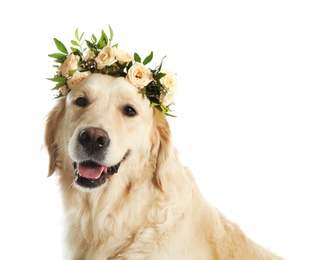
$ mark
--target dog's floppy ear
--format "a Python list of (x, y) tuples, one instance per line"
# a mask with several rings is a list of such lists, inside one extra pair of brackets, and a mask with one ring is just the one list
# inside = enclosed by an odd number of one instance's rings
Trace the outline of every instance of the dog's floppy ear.
[(154, 108), (154, 130), (153, 139), (152, 156), (156, 159), (155, 168), (154, 182), (158, 188), (162, 190), (166, 190), (170, 179), (172, 179), (175, 174), (178, 174), (179, 166), (179, 161), (176, 153), (174, 148), (172, 144), (170, 128), (167, 120), (164, 114)]
[(50, 112), (47, 117), (45, 129), (45, 146), (48, 152), (49, 158), (49, 167), (48, 176), (51, 176), (54, 172), (56, 168), (56, 160), (58, 155), (57, 146), (55, 142), (55, 138), (56, 130), (57, 129), (60, 118), (63, 114), (65, 104), (65, 100), (63, 97), (57, 104)]

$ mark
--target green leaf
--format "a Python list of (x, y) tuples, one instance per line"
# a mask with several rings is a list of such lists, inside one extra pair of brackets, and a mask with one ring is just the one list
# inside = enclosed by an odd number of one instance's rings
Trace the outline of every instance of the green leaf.
[(52, 87), (52, 90), (57, 90), (61, 87), (66, 84), (66, 80), (65, 82), (60, 82), (55, 85), (53, 89)]
[(163, 61), (166, 56), (165, 55), (162, 59), (160, 64), (157, 68), (158, 71), (160, 71), (162, 67)]
[(75, 46), (80, 47), (80, 45), (77, 41), (73, 40), (71, 40), (71, 43)]
[(88, 48), (85, 48), (81, 51), (84, 53), (87, 49)]
[(81, 40), (79, 38), (78, 27), (75, 31), (75, 36), (78, 41)]
[(108, 25), (109, 27), (109, 35), (110, 33), (109, 41), (111, 44), (112, 39), (113, 41), (114, 34), (112, 29), (110, 25)]
[(74, 53), (77, 51), (79, 50), (73, 47), (70, 47), (71, 51)]
[(142, 88), (140, 88), (138, 92), (143, 95), (147, 94), (146, 93), (146, 87)]
[(93, 34), (91, 39), (93, 43), (96, 43), (97, 41), (97, 39), (95, 35)]
[(164, 114), (171, 117), (178, 117), (167, 112)]
[(108, 38), (105, 32), (103, 31), (105, 30), (102, 30), (100, 39), (99, 40), (97, 44), (98, 49), (102, 49), (103, 47), (107, 46), (108, 40)]
[(70, 70), (69, 73), (70, 77), (71, 76), (78, 70)]
[(55, 38), (54, 37), (54, 41), (56, 45), (57, 49), (63, 53), (68, 54), (68, 52), (64, 44), (60, 41)]
[(151, 51), (151, 53), (144, 59), (143, 64), (145, 65), (149, 63), (152, 59), (153, 57), (153, 51)]
[(70, 47), (71, 51), (76, 55), (80, 56), (81, 60), (82, 59), (82, 55), (83, 56), (81, 51), (80, 50), (73, 47)]
[(52, 81), (55, 82), (62, 82), (66, 83), (67, 80), (66, 77), (59, 77), (55, 76), (54, 78), (47, 78), (47, 79)]
[(153, 75), (155, 80), (159, 80), (160, 79), (166, 75), (165, 73), (158, 73)]
[(47, 56), (58, 59), (64, 59), (62, 58), (66, 59), (67, 56), (65, 54), (59, 53), (52, 53), (54, 54), (50, 54)]
[(132, 66), (133, 64), (133, 61), (130, 61), (126, 67), (126, 68), (127, 73)]
[(61, 87), (67, 83), (67, 79), (64, 77), (57, 77), (57, 76), (53, 78), (48, 78), (48, 80), (50, 80), (54, 82), (58, 82), (57, 83), (52, 90), (57, 90)]
[(156, 107), (160, 105), (159, 104), (151, 101), (151, 105), (152, 107)]
[(134, 60), (137, 62), (141, 62), (141, 60), (140, 56), (136, 53), (134, 53)]
[(81, 41), (83, 39), (84, 33), (84, 31), (79, 38), (78, 40)]
[(94, 50), (96, 50), (97, 49), (94, 43), (90, 42), (91, 41), (86, 40), (86, 43), (89, 48), (89, 49)]

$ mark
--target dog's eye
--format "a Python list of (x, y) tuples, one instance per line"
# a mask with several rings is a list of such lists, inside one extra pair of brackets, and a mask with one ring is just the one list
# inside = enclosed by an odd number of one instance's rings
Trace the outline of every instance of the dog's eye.
[(76, 104), (77, 105), (83, 107), (87, 106), (88, 102), (88, 100), (87, 99), (83, 97), (78, 97), (80, 98), (77, 98), (75, 102)]
[(136, 115), (136, 112), (134, 108), (130, 106), (125, 106), (123, 110), (123, 113), (127, 116), (131, 117)]

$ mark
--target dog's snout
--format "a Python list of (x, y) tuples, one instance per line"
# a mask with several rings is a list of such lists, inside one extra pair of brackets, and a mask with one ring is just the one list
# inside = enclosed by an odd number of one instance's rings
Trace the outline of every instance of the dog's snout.
[(81, 144), (90, 151), (96, 150), (98, 149), (105, 148), (109, 143), (109, 137), (107, 133), (107, 132), (102, 129), (93, 127), (83, 129), (80, 133), (78, 139), (80, 144)]

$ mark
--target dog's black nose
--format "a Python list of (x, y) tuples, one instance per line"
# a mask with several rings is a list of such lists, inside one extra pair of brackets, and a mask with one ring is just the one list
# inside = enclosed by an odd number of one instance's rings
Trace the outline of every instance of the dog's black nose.
[(109, 143), (109, 137), (106, 131), (102, 130), (103, 129), (93, 127), (89, 127), (82, 130), (79, 135), (78, 140), (80, 144), (81, 144), (90, 152), (107, 147)]

